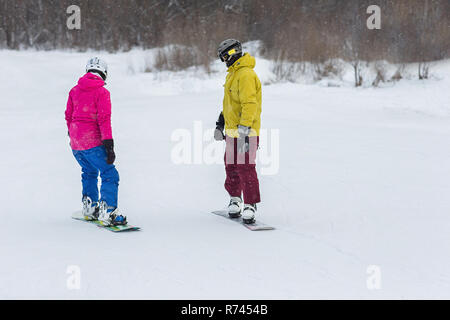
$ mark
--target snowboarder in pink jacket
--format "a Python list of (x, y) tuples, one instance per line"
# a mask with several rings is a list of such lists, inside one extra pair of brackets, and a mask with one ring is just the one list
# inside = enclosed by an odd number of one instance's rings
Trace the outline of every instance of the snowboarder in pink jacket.
[[(107, 63), (96, 57), (89, 60), (86, 66), (86, 74), (79, 79), (78, 83), (69, 93), (65, 115), (72, 151), (82, 170), (82, 191), (83, 213), (87, 220), (99, 220), (105, 225), (111, 225), (126, 224), (126, 217), (120, 215), (117, 207), (118, 195), (119, 175), (114, 165), (115, 157), (111, 123), (111, 101), (109, 91), (104, 87), (108, 72)], [(98, 180), (99, 173), (102, 181), (100, 192), (101, 196), (99, 199)]]

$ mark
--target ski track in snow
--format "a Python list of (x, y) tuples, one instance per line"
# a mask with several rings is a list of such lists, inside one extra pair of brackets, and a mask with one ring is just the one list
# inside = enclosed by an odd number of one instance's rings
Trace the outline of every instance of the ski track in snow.
[[(67, 94), (80, 75), (90, 53), (0, 51), (1, 86), (0, 123), (2, 152), (0, 158), (1, 199), (3, 204), (3, 227), (0, 244), (3, 259), (0, 265), (0, 298), (121, 299), (204, 299), (395, 298), (449, 298), (450, 286), (450, 216), (450, 108), (448, 96), (450, 64), (442, 61), (440, 80), (399, 82), (393, 87), (378, 89), (329, 88), (312, 85), (278, 84), (263, 87), (263, 128), (280, 129), (280, 167), (277, 175), (260, 175), (262, 199), (258, 215), (260, 220), (277, 228), (273, 231), (252, 232), (237, 224), (209, 213), (224, 207), (229, 202), (223, 186), (225, 175), (223, 165), (174, 165), (171, 160), (171, 132), (181, 128), (192, 130), (195, 121), (202, 121), (203, 129), (212, 128), (218, 115), (222, 97), (221, 86), (223, 73), (202, 80), (187, 73), (184, 84), (167, 74), (165, 82), (150, 74), (128, 74), (123, 66), (126, 54), (106, 55), (111, 75), (108, 84), (113, 104), (113, 131), (120, 177), (119, 204), (131, 224), (142, 227), (140, 232), (117, 234), (69, 218), (80, 206), (80, 170), (69, 149), (64, 116)], [(370, 290), (366, 286), (369, 265), (380, 266), (382, 289)], [(81, 289), (67, 289), (67, 268), (72, 264), (81, 269)]]

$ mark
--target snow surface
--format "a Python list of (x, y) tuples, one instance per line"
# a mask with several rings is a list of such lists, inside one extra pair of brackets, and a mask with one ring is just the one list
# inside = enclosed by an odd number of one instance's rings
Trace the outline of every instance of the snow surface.
[[(271, 175), (260, 175), (262, 198), (258, 218), (276, 227), (276, 231), (252, 232), (235, 223), (208, 213), (226, 206), (229, 198), (223, 188), (224, 169), (222, 164), (174, 164), (170, 155), (175, 144), (170, 138), (177, 129), (193, 130), (196, 121), (201, 121), (204, 129), (213, 127), (220, 109), (225, 71), (219, 63), (210, 76), (197, 69), (181, 72), (141, 73), (137, 67), (145, 55), (136, 49), (128, 53), (112, 54), (100, 53), (110, 63), (110, 77), (107, 88), (111, 91), (113, 104), (113, 132), (116, 143), (117, 167), (121, 176), (119, 205), (131, 223), (144, 228), (140, 232), (117, 234), (71, 219), (70, 214), (80, 208), (80, 170), (70, 151), (64, 118), (64, 110), (68, 92), (82, 74), (84, 64), (93, 53), (0, 51), (0, 168), (2, 215), (0, 279), (0, 298), (119, 299), (207, 299), (394, 298), (450, 298), (450, 61), (439, 62), (432, 67), (433, 79), (426, 81), (405, 80), (386, 88), (329, 87), (286, 83), (263, 86), (263, 128), (280, 130), (279, 172)], [(80, 290), (70, 290), (67, 285), (69, 266), (79, 266), (81, 273)], [(271, 74), (266, 60), (257, 60), (257, 71), (264, 82)], [(373, 277), (371, 266), (379, 268), (381, 279), (379, 290), (367, 286)]]

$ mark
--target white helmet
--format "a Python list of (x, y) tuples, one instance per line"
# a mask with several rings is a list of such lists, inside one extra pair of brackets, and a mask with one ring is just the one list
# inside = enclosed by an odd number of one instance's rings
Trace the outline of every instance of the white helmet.
[(97, 57), (92, 57), (94, 58), (89, 59), (86, 65), (86, 72), (95, 72), (100, 73), (100, 76), (102, 76), (103, 80), (106, 80), (108, 72), (108, 67), (106, 62)]

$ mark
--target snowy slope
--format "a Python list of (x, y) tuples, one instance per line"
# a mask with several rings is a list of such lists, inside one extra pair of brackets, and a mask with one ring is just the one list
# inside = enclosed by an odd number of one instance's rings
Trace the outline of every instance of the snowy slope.
[[(0, 280), (0, 298), (51, 298), (74, 299), (88, 298), (207, 299), (388, 298), (450, 298), (450, 163), (450, 62), (442, 62), (435, 68), (436, 78), (425, 82), (404, 80), (392, 87), (380, 89), (329, 88), (318, 85), (276, 84), (263, 87), (263, 127), (280, 131), (279, 172), (273, 175), (260, 175), (263, 201), (259, 208), (259, 218), (278, 229), (270, 232), (252, 232), (234, 223), (208, 213), (227, 205), (227, 196), (223, 188), (224, 169), (222, 164), (174, 164), (171, 158), (173, 132), (180, 129), (194, 130), (194, 121), (201, 121), (203, 129), (212, 128), (219, 112), (224, 70), (209, 77), (196, 72), (149, 74), (129, 72), (130, 60), (141, 53), (103, 54), (110, 64), (110, 79), (107, 87), (111, 90), (113, 105), (113, 131), (116, 141), (117, 167), (121, 175), (120, 206), (131, 222), (144, 228), (141, 232), (116, 234), (70, 219), (70, 214), (80, 206), (80, 170), (69, 149), (64, 118), (64, 110), (68, 92), (82, 74), (84, 63), (92, 53), (0, 51), (0, 169), (2, 213)], [(67, 289), (67, 266), (76, 265), (81, 269), (81, 289)], [(376, 265), (381, 272), (381, 289), (368, 290), (368, 267)], [(269, 73), (263, 62), (257, 71), (263, 77)]]

